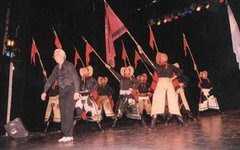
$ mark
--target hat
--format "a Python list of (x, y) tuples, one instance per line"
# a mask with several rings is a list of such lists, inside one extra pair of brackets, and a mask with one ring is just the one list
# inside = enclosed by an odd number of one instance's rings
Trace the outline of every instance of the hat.
[[(120, 72), (120, 74), (124, 77), (129, 77), (133, 76), (134, 72), (134, 68), (132, 66), (129, 66), (125, 67), (121, 67)], [(130, 72), (128, 73), (130, 74), (126, 74), (126, 71)]]
[(93, 75), (93, 70), (92, 66), (88, 66), (80, 69), (80, 74), (82, 77), (91, 76)]

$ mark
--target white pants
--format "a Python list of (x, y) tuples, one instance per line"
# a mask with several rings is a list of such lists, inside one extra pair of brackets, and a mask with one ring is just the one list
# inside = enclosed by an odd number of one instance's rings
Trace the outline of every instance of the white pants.
[(176, 96), (175, 90), (173, 86), (172, 81), (169, 79), (171, 78), (159, 78), (157, 84), (156, 88), (153, 94), (153, 98), (152, 105), (151, 115), (164, 114), (165, 107), (166, 97), (167, 96), (168, 107), (169, 111), (170, 114), (179, 115), (181, 116), (178, 103)]

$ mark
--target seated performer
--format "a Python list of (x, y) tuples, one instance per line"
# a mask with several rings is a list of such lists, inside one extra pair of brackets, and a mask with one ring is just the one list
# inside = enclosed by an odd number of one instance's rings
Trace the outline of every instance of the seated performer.
[[(154, 129), (157, 121), (157, 115), (161, 115), (164, 117), (166, 113), (165, 104), (167, 103), (168, 110), (169, 114), (174, 116), (177, 120), (180, 126), (184, 123), (182, 117), (180, 113), (179, 105), (176, 96), (175, 91), (173, 86), (172, 81), (179, 76), (182, 72), (180, 69), (170, 64), (168, 64), (168, 56), (164, 53), (160, 53), (158, 52), (156, 56), (156, 63), (152, 63), (149, 58), (145, 55), (141, 47), (138, 47), (140, 55), (141, 55), (145, 62), (151, 66), (156, 72), (158, 76), (158, 79), (156, 87), (153, 94), (152, 105), (151, 114), (152, 118), (151, 127), (150, 129)], [(174, 75), (173, 77), (173, 73), (175, 73)]]
[(208, 73), (207, 71), (204, 71), (200, 72), (200, 77), (202, 80), (201, 84), (199, 81), (198, 87), (199, 87), (201, 91), (200, 95), (199, 112), (204, 111), (208, 109), (215, 109), (219, 111), (220, 108), (219, 107), (217, 100), (217, 98), (213, 95), (212, 90), (213, 88), (211, 83), (209, 79), (208, 78)]
[(141, 120), (140, 111), (135, 99), (134, 100), (133, 92), (136, 91), (137, 88), (139, 84), (137, 80), (133, 77), (134, 73), (134, 70), (132, 66), (122, 67), (120, 71), (120, 74), (108, 65), (106, 64), (105, 66), (109, 69), (110, 69), (113, 74), (119, 79), (120, 83), (119, 99), (118, 100), (116, 116), (114, 123), (112, 127), (115, 127), (116, 124), (118, 119), (122, 118), (123, 114), (126, 114), (127, 117), (133, 119)]
[(112, 97), (113, 93), (113, 91), (112, 87), (109, 86), (108, 82), (108, 78), (106, 77), (98, 77), (98, 97), (96, 101), (98, 106), (100, 110), (104, 110), (104, 112), (107, 118), (108, 117), (114, 117), (115, 115), (113, 111), (113, 107), (114, 105)]
[[(180, 103), (180, 108), (181, 112), (187, 116), (187, 118), (194, 120), (196, 119), (193, 117), (189, 106), (184, 92), (184, 86), (185, 88), (189, 80), (186, 76), (182, 73), (180, 76), (173, 80), (173, 85), (177, 95), (177, 98)], [(179, 64), (177, 63), (173, 64), (175, 67), (180, 68)]]
[(97, 122), (101, 130), (100, 124), (99, 124), (102, 118), (101, 115), (101, 113), (95, 101), (97, 97), (97, 94), (98, 84), (95, 78), (91, 76), (93, 75), (93, 70), (92, 66), (86, 66), (88, 67), (81, 68), (80, 71), (81, 78), (80, 85), (80, 89), (79, 94), (80, 92), (80, 97), (75, 106), (76, 117), (74, 118), (86, 120), (93, 121)]
[(152, 93), (150, 91), (150, 86), (148, 82), (147, 81), (148, 78), (146, 73), (144, 73), (138, 76), (137, 77), (138, 82), (139, 80), (140, 85), (139, 85), (137, 90), (138, 94), (138, 102), (140, 110), (140, 111), (142, 118), (142, 123), (145, 128), (146, 124), (144, 114), (144, 110), (146, 111), (147, 115), (150, 115), (151, 113), (151, 103), (150, 99), (152, 95)]

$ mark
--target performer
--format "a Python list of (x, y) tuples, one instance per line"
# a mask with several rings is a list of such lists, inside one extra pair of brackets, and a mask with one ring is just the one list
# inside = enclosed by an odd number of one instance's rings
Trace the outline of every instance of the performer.
[(63, 49), (57, 49), (54, 51), (54, 55), (53, 57), (57, 63), (46, 83), (45, 82), (43, 93), (41, 94), (41, 98), (43, 101), (46, 100), (46, 93), (51, 86), (56, 80), (58, 81), (59, 89), (59, 102), (60, 106), (61, 122), (61, 128), (63, 133), (63, 137), (57, 141), (60, 142), (68, 142), (73, 140), (73, 120), (75, 100), (79, 99), (79, 87), (80, 83), (78, 74), (77, 73), (73, 64), (66, 60), (66, 55)]
[(120, 83), (120, 89), (118, 102), (117, 109), (116, 118), (112, 127), (115, 127), (118, 119), (122, 118), (123, 114), (127, 113), (126, 114), (127, 117), (133, 119), (141, 120), (140, 111), (138, 107), (137, 106), (136, 101), (133, 94), (136, 90), (139, 84), (137, 80), (133, 77), (134, 73), (134, 70), (132, 66), (122, 67), (120, 70), (120, 74), (108, 65), (106, 64), (105, 66), (109, 69), (110, 69), (113, 74), (119, 79)]
[[(195, 118), (193, 117), (189, 106), (184, 92), (184, 86), (185, 88), (189, 80), (183, 73), (175, 79), (173, 81), (173, 85), (177, 95), (176, 96), (178, 100), (180, 103), (180, 109), (183, 115), (184, 113), (187, 117), (188, 118), (192, 120), (195, 120)], [(177, 63), (173, 64), (175, 67), (180, 68), (179, 64)]]
[(147, 115), (151, 115), (151, 103), (150, 99), (152, 95), (149, 83), (147, 81), (148, 77), (146, 73), (144, 73), (138, 76), (137, 77), (138, 82), (139, 80), (140, 85), (139, 85), (137, 90), (138, 94), (138, 102), (142, 118), (142, 124), (145, 128), (146, 126), (145, 117), (143, 111), (144, 113), (144, 109), (146, 111)]
[(53, 111), (53, 122), (59, 123), (61, 120), (60, 116), (59, 101), (59, 94), (58, 96), (59, 91), (57, 81), (55, 81), (48, 93), (49, 99), (45, 115), (45, 122), (48, 122), (52, 111)]
[(104, 110), (106, 117), (114, 117), (115, 115), (113, 111), (114, 102), (113, 101), (112, 97), (113, 93), (113, 89), (112, 88), (108, 83), (108, 78), (106, 77), (98, 77), (98, 94), (97, 103), (100, 109), (100, 110)]
[[(184, 124), (182, 117), (180, 113), (179, 107), (172, 81), (179, 76), (182, 72), (182, 71), (174, 66), (167, 63), (168, 61), (168, 56), (164, 53), (160, 53), (158, 52), (156, 56), (156, 63), (153, 64), (145, 54), (143, 54), (143, 50), (139, 47), (139, 52), (143, 59), (155, 70), (158, 76), (158, 80), (157, 83), (155, 91), (154, 89), (152, 104), (151, 114), (152, 118), (151, 127), (150, 129), (154, 129), (156, 124), (157, 119), (157, 115), (162, 115), (163, 117), (166, 113), (165, 112), (165, 103), (167, 102), (168, 109), (169, 113), (175, 117), (180, 125)], [(175, 73), (174, 77), (173, 73)], [(167, 100), (166, 98), (167, 95)]]
[(81, 98), (77, 101), (75, 106), (76, 108), (76, 118), (79, 119), (87, 120), (92, 121), (96, 121), (98, 124), (100, 129), (101, 129), (100, 122), (102, 118), (101, 116), (101, 112), (98, 107), (96, 101), (96, 100), (98, 96), (97, 90), (98, 88), (98, 84), (96, 80), (93, 76), (93, 70), (92, 66), (86, 66), (88, 67), (81, 68), (80, 71), (81, 78), (80, 87), (80, 92)]
[(212, 90), (213, 88), (211, 83), (208, 77), (208, 72), (206, 71), (202, 71), (201, 73), (200, 71), (200, 76), (202, 80), (202, 83), (199, 82), (198, 87), (201, 89), (200, 98), (199, 108), (199, 112), (204, 111), (208, 109), (215, 109), (219, 111), (220, 108), (219, 107), (217, 100), (217, 98), (213, 95)]

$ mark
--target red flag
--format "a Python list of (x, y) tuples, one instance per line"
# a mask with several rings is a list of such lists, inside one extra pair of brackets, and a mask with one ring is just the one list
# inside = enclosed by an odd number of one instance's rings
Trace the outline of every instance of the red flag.
[(122, 58), (124, 62), (125, 67), (126, 66), (126, 62), (127, 56), (126, 50), (124, 45), (122, 41)]
[(135, 68), (137, 67), (137, 64), (140, 59), (141, 61), (141, 58), (136, 50), (135, 51), (135, 56), (134, 60)]
[(90, 53), (93, 52), (93, 48), (91, 46), (87, 41), (86, 44), (86, 65), (89, 65), (90, 59)]
[(156, 44), (155, 38), (151, 27), (152, 26), (148, 25), (149, 27), (149, 44), (152, 49), (153, 51), (154, 49), (154, 47)]
[(127, 29), (118, 17), (113, 11), (109, 5), (107, 4), (105, 4), (105, 12), (106, 10), (105, 18), (107, 18), (110, 26), (110, 30), (112, 35), (113, 42), (114, 41), (126, 32), (127, 32)]
[(31, 65), (33, 62), (35, 66), (36, 61), (35, 60), (36, 53), (37, 55), (39, 53), (35, 43), (34, 39), (32, 39), (32, 43), (31, 54)]
[(58, 48), (62, 49), (62, 46), (59, 39), (55, 30), (53, 30), (55, 37), (55, 46)]
[(183, 42), (184, 54), (185, 58), (187, 55), (187, 47), (189, 50), (189, 46), (188, 43), (184, 34), (183, 35)]
[(158, 79), (158, 75), (156, 71), (154, 71), (153, 77), (151, 85), (151, 89), (155, 89), (157, 85)]
[(115, 67), (115, 62), (114, 57), (115, 59), (116, 54), (113, 42), (128, 30), (126, 28), (123, 24), (110, 7), (109, 5), (105, 4), (105, 35), (106, 53), (106, 59), (107, 63), (111, 65), (113, 67)]
[(79, 54), (75, 48), (75, 55), (74, 62), (75, 68), (77, 64), (77, 63), (78, 58), (80, 60), (81, 59)]

